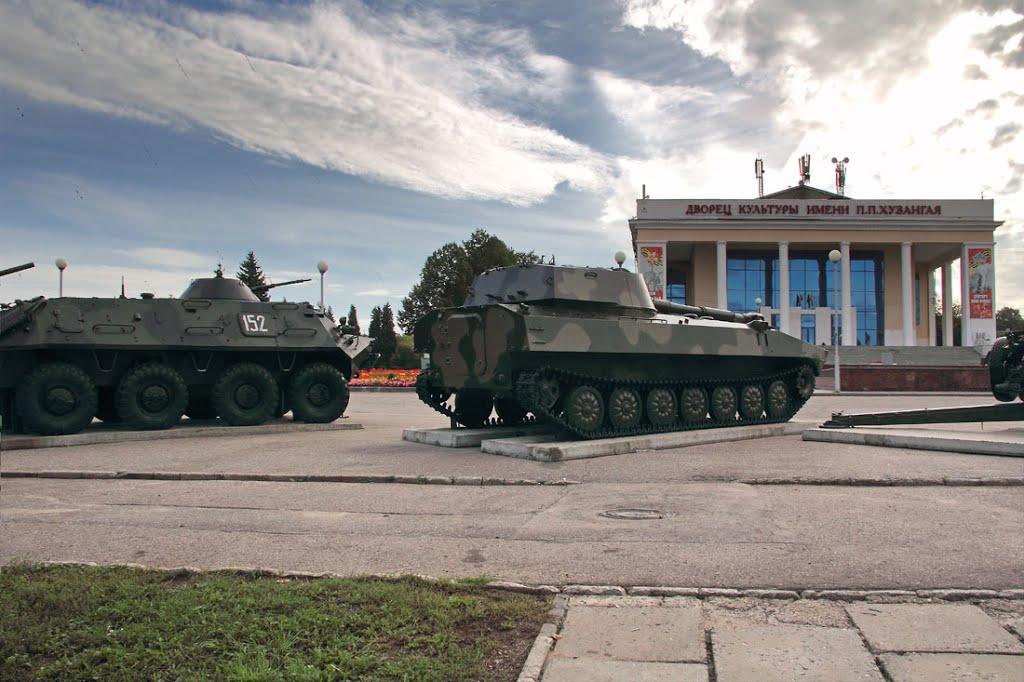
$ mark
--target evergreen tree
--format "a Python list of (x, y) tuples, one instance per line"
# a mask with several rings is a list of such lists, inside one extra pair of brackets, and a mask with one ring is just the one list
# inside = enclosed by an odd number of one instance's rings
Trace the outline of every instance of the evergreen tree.
[(334, 315), (332, 306), (328, 305), (325, 315), (332, 323), (336, 323), (335, 317)]
[(349, 327), (354, 327), (356, 331), (355, 334), (361, 334), (361, 330), (358, 319), (356, 309), (354, 305), (350, 305), (350, 308), (347, 316), (346, 323)]
[(500, 239), (479, 228), (463, 243), (450, 242), (441, 246), (428, 257), (420, 273), (420, 279), (404, 299), (396, 321), (406, 334), (411, 333), (414, 323), (430, 310), (436, 308), (462, 305), (471, 282), (475, 276), (491, 268), (522, 264), (538, 263), (540, 259), (533, 251), (519, 252), (510, 248)]
[[(264, 273), (255, 256), (253, 251), (249, 251), (246, 257), (240, 264), (239, 269), (236, 274), (236, 278), (251, 289), (255, 287), (267, 284)], [(269, 291), (265, 290), (253, 291), (260, 300), (265, 302), (270, 300)]]
[(374, 345), (373, 349), (378, 355), (378, 359), (375, 366), (379, 367), (383, 366), (380, 361), (381, 357), (381, 352), (379, 342), (381, 331), (382, 310), (379, 306), (375, 306), (371, 311), (371, 315), (368, 332), (368, 336), (374, 339)]
[(379, 367), (392, 367), (392, 363), (397, 347), (397, 337), (395, 329), (395, 323), (393, 311), (390, 303), (386, 303), (383, 308), (380, 309), (379, 330), (375, 346), (376, 350), (380, 355)]

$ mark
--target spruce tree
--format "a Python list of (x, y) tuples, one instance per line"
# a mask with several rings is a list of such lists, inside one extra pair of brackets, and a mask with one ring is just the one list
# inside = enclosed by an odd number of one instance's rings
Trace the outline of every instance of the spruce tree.
[(383, 366), (382, 357), (379, 341), (381, 333), (381, 327), (382, 311), (379, 306), (375, 306), (371, 311), (371, 315), (368, 332), (369, 336), (374, 339), (374, 350), (378, 355), (377, 367)]
[[(264, 273), (255, 256), (253, 251), (249, 251), (246, 257), (240, 264), (236, 277), (240, 281), (251, 289), (255, 287), (267, 284)], [(253, 292), (260, 300), (265, 302), (270, 300), (269, 291), (264, 289)]]
[(335, 317), (334, 315), (332, 306), (328, 305), (325, 315), (332, 323), (336, 323)]
[(377, 351), (380, 355), (380, 367), (391, 367), (394, 355), (397, 349), (397, 339), (394, 316), (390, 303), (386, 303), (384, 307), (380, 310), (379, 334), (375, 345)]
[(347, 316), (346, 323), (349, 326), (355, 328), (355, 334), (361, 334), (361, 330), (358, 319), (357, 314), (356, 308), (353, 303), (353, 305), (351, 305)]

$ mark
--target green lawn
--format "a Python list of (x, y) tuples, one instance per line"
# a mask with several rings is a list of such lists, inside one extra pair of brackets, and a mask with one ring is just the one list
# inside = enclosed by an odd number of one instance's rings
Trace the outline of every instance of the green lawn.
[(57, 679), (126, 680), (514, 680), (551, 603), (545, 598), (486, 590), (476, 583), (435, 583), (413, 578), (289, 579), (220, 573), (198, 574), (118, 568), (66, 566), (12, 566), (0, 570), (0, 680)]

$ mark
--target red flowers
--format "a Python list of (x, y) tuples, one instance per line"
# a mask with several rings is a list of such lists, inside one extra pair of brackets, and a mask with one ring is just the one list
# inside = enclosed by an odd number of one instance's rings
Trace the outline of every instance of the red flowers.
[(358, 378), (354, 378), (349, 382), (349, 386), (411, 387), (415, 386), (416, 379), (420, 372), (420, 369), (372, 369), (360, 371)]

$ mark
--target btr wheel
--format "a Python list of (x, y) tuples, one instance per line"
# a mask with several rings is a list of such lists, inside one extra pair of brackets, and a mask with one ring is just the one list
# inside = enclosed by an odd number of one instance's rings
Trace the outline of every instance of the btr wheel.
[(458, 422), (469, 428), (478, 428), (484, 426), (491, 415), (493, 404), (493, 397), (489, 391), (477, 389), (463, 389), (456, 392), (455, 401), (455, 417)]
[(570, 424), (584, 432), (594, 432), (599, 430), (604, 420), (605, 412), (604, 400), (600, 392), (594, 387), (587, 385), (575, 387), (567, 396), (565, 408), (565, 418)]
[(795, 393), (801, 398), (805, 400), (809, 399), (813, 395), (815, 388), (815, 376), (810, 367), (803, 365), (797, 372), (794, 382)]
[(739, 411), (743, 418), (749, 420), (760, 419), (765, 409), (765, 397), (763, 389), (757, 385), (745, 385), (740, 392)]
[(228, 367), (214, 383), (211, 393), (211, 404), (216, 413), (229, 424), (237, 426), (262, 424), (272, 418), (277, 407), (279, 394), (278, 385), (274, 377), (266, 368), (254, 363), (240, 363)]
[(117, 412), (116, 405), (116, 393), (114, 389), (110, 388), (97, 389), (98, 398), (96, 418), (108, 424), (118, 423), (122, 421), (120, 416)]
[(700, 387), (689, 387), (682, 390), (680, 394), (679, 407), (680, 416), (685, 423), (690, 424), (696, 423), (704, 420), (708, 413), (708, 397), (706, 391)]
[(616, 429), (626, 429), (634, 427), (639, 423), (642, 415), (642, 405), (640, 394), (635, 389), (623, 387), (613, 389), (609, 397), (607, 409), (609, 423)]
[[(349, 403), (349, 391), (345, 377), (337, 368), (325, 363), (314, 363), (301, 368), (289, 381), (287, 393), (287, 406), (292, 410), (295, 420), (310, 423), (326, 423), (333, 422), (341, 416)], [(279, 401), (274, 403), (273, 416), (280, 417), (283, 413), (283, 407)]]
[(718, 386), (713, 390), (711, 395), (710, 410), (711, 416), (715, 421), (726, 422), (735, 420), (737, 405), (737, 395), (735, 389), (729, 386)]
[(504, 425), (516, 425), (521, 424), (526, 420), (527, 412), (514, 397), (499, 397), (494, 400), (494, 404), (495, 410)]
[(168, 428), (178, 423), (188, 403), (188, 389), (181, 375), (174, 369), (166, 364), (153, 362), (138, 365), (122, 378), (118, 386), (116, 397), (117, 412), (130, 428), (144, 430), (156, 430)]
[(674, 392), (668, 389), (662, 388), (654, 388), (648, 394), (645, 402), (647, 416), (652, 425), (659, 426), (663, 426), (672, 423), (676, 417), (677, 403)]
[(766, 410), (769, 416), (773, 418), (779, 418), (787, 414), (790, 408), (790, 400), (789, 391), (784, 382), (780, 380), (776, 380), (769, 385), (766, 401)]
[(35, 367), (22, 380), (16, 390), (16, 408), (28, 431), (44, 435), (68, 434), (80, 431), (89, 424), (96, 413), (98, 400), (95, 386), (87, 374), (76, 366), (66, 363), (49, 363)]

